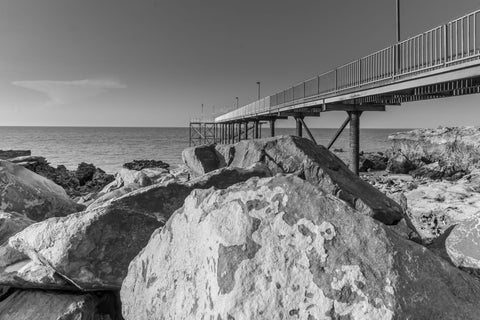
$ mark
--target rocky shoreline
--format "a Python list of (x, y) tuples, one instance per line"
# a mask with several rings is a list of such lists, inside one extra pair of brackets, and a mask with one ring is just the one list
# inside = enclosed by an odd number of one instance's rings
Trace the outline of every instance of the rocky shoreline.
[(141, 160), (126, 164), (114, 177), (91, 164), (82, 163), (72, 172), (61, 166), (54, 168), (42, 157), (33, 156), (25, 150), (0, 153), (0, 178), (0, 319), (95, 319), (202, 319), (477, 319), (480, 312), (480, 253), (478, 224), (480, 215), (480, 128), (465, 127), (416, 130), (391, 136), (392, 147), (383, 153), (362, 154), (361, 175), (356, 177), (334, 153), (305, 139), (289, 136), (244, 141), (230, 145), (210, 145), (185, 149), (182, 155), (185, 166), (173, 170), (163, 161)]

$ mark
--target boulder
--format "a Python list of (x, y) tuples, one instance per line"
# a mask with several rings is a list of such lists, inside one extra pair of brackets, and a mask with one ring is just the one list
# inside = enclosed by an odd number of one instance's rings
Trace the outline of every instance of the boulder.
[(376, 171), (385, 170), (387, 167), (388, 158), (382, 153), (377, 152), (373, 153), (374, 152), (371, 152), (367, 153), (362, 153), (360, 156), (359, 170), (362, 172), (372, 171)]
[(117, 312), (110, 306), (115, 299), (112, 294), (105, 293), (100, 296), (92, 294), (78, 293), (62, 293), (45, 291), (25, 290), (16, 290), (0, 302), (0, 319), (10, 320), (110, 320), (119, 319)]
[(405, 195), (408, 201), (408, 215), (417, 232), (425, 243), (429, 243), (442, 234), (450, 227), (460, 222), (475, 217), (480, 210), (480, 170), (475, 169), (475, 171), (456, 181), (431, 181), (421, 184), (415, 189), (405, 192)]
[(215, 149), (215, 145), (203, 145), (201, 146), (193, 147), (183, 150), (182, 155), (182, 159), (184, 163), (188, 166), (193, 177), (197, 177), (209, 172), (225, 166), (225, 163), (219, 155), (218, 151)]
[(405, 155), (401, 154), (395, 154), (389, 158), (386, 169), (388, 172), (396, 174), (407, 174), (411, 171), (415, 169), (416, 167)]
[(164, 184), (158, 184), (139, 189), (123, 196), (101, 204), (97, 203), (92, 204), (89, 208), (94, 208), (94, 205), (103, 205), (108, 206), (112, 204), (133, 209), (143, 214), (151, 216), (164, 223), (168, 220), (172, 213), (183, 205), (185, 198), (195, 189), (207, 189), (213, 187), (220, 189), (224, 189), (236, 183), (248, 180), (253, 177), (265, 177), (271, 175), (268, 169), (263, 165), (259, 164), (255, 164), (247, 169), (237, 168), (224, 168), (216, 170), (185, 183), (179, 182), (172, 182)]
[(446, 251), (453, 264), (465, 270), (468, 270), (477, 275), (480, 275), (480, 215), (479, 214), (460, 222), (454, 226), (446, 239), (445, 244)]
[(158, 168), (167, 169), (171, 166), (169, 164), (164, 162), (160, 160), (133, 160), (133, 162), (129, 162), (124, 164), (123, 167), (124, 168), (131, 170), (137, 170), (137, 171), (148, 168)]
[(65, 216), (71, 213), (82, 210), (84, 206), (76, 204), (67, 195), (64, 189), (51, 181), (19, 165), (6, 161), (0, 160), (0, 209), (6, 212), (15, 212), (20, 213), (35, 221), (40, 221), (50, 217), (59, 216)]
[(311, 184), (294, 176), (254, 179), (232, 186), (225, 190), (196, 190), (185, 200), (185, 205), (174, 214), (163, 229), (155, 231), (148, 244), (132, 262), (121, 288), (122, 313), (126, 320), (187, 319), (383, 319), (419, 319), (430, 320), (477, 319), (480, 312), (480, 283), (421, 246), (402, 238), (382, 224), (360, 213), (333, 196), (324, 194)]
[(10, 246), (26, 255), (33, 261), (50, 268), (63, 279), (73, 286), (83, 290), (101, 290), (118, 289), (126, 273), (128, 265), (133, 258), (147, 243), (152, 231), (163, 225), (155, 219), (125, 206), (113, 204), (107, 207), (101, 207), (95, 210), (76, 213), (66, 217), (52, 218), (30, 226), (10, 238), (8, 242)]
[(392, 143), (389, 153), (400, 153), (404, 155), (414, 163), (423, 164), (428, 164), (438, 162), (446, 169), (440, 171), (447, 171), (449, 177), (459, 171), (469, 172), (478, 165), (480, 158), (480, 127), (440, 127), (435, 129), (417, 129), (412, 131), (397, 133), (389, 136), (389, 139)]
[[(187, 165), (195, 173), (208, 169), (228, 164), (232, 167), (244, 168), (258, 162), (265, 163), (273, 174), (280, 173), (295, 173), (327, 193), (335, 195), (348, 203), (354, 208), (386, 224), (394, 224), (401, 220), (403, 216), (401, 207), (399, 205), (353, 173), (348, 168), (340, 159), (323, 146), (317, 145), (310, 140), (294, 136), (279, 136), (279, 137), (251, 140), (246, 140), (230, 146), (222, 146), (215, 152), (213, 145), (188, 149), (183, 155)], [(209, 155), (203, 157), (204, 153)], [(228, 155), (228, 160), (224, 157)]]

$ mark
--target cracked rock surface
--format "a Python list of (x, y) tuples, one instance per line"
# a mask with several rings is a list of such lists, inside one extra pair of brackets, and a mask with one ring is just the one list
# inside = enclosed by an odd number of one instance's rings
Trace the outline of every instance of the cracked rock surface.
[(386, 319), (479, 319), (480, 284), (471, 276), (454, 267), (425, 248), (402, 238), (381, 223), (353, 209), (343, 201), (322, 192), (310, 183), (296, 177), (282, 175), (271, 178), (251, 179), (222, 190), (195, 190), (186, 200), (184, 206), (175, 212), (163, 229), (156, 230), (148, 244), (132, 262), (121, 289), (122, 313), (127, 320), (184, 319)]

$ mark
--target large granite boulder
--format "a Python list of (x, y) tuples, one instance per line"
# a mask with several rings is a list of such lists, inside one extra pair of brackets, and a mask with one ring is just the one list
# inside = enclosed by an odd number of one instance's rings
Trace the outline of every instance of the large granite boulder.
[(470, 218), (460, 222), (454, 226), (446, 238), (445, 245), (446, 252), (449, 258), (456, 266), (480, 276), (480, 215), (478, 214)]
[[(13, 236), (9, 240), (9, 246), (28, 256), (32, 261), (50, 268), (63, 279), (73, 286), (83, 290), (98, 290), (119, 289), (127, 270), (128, 264), (147, 243), (149, 238), (153, 231), (163, 225), (154, 218), (126, 206), (112, 204), (107, 207), (101, 207), (95, 210), (76, 213), (65, 217), (53, 218), (32, 225)], [(53, 280), (46, 278), (45, 282), (56, 286), (60, 285)], [(30, 283), (36, 283), (33, 278)]]
[(113, 320), (120, 319), (116, 311), (113, 302), (115, 299), (112, 294), (105, 293), (101, 296), (91, 294), (48, 292), (50, 291), (21, 290), (17, 290), (0, 301), (0, 319), (5, 320)]
[(251, 140), (247, 140), (228, 146), (208, 146), (196, 147), (185, 150), (183, 154), (184, 161), (194, 173), (227, 165), (234, 167), (246, 167), (258, 162), (265, 163), (273, 174), (280, 173), (294, 173), (315, 185), (327, 193), (337, 196), (348, 203), (354, 208), (386, 224), (395, 224), (403, 218), (402, 210), (399, 205), (353, 173), (348, 168), (342, 161), (325, 147), (317, 145), (310, 140), (294, 136), (280, 136), (271, 138)]
[(81, 211), (85, 206), (75, 204), (67, 195), (64, 189), (51, 181), (19, 165), (6, 161), (0, 160), (0, 209), (6, 212), (15, 212), (20, 213), (35, 221), (40, 221), (50, 217), (59, 216), (65, 216), (71, 213)]
[(154, 217), (160, 222), (165, 223), (169, 218), (173, 212), (182, 206), (186, 197), (195, 189), (207, 189), (213, 187), (220, 189), (224, 189), (236, 183), (248, 180), (253, 177), (266, 177), (271, 175), (270, 171), (263, 164), (255, 164), (246, 169), (238, 168), (224, 168), (213, 171), (187, 182), (179, 182), (175, 181), (164, 184), (157, 184), (136, 190), (118, 198), (102, 203), (96, 202), (89, 206), (89, 210), (98, 206), (103, 205), (107, 206), (111, 204), (130, 208), (147, 215)]
[(470, 172), (473, 168), (477, 167), (480, 159), (480, 127), (440, 127), (436, 129), (417, 129), (412, 131), (393, 134), (389, 138), (392, 144), (389, 153), (391, 156), (397, 154), (403, 155), (418, 167), (428, 164), (438, 162), (441, 168), (434, 171), (439, 172), (443, 172), (443, 177), (449, 177), (454, 175), (459, 172)]
[(197, 177), (209, 172), (225, 166), (225, 161), (222, 161), (222, 157), (219, 157), (218, 151), (216, 150), (215, 145), (203, 145), (195, 147), (188, 148), (183, 150), (182, 155), (182, 159), (184, 163), (188, 166), (193, 177)]
[(253, 179), (235, 185), (225, 190), (195, 190), (186, 200), (184, 206), (173, 215), (164, 228), (156, 231), (145, 248), (131, 263), (121, 289), (122, 313), (126, 320), (187, 319), (285, 319), (289, 318), (310, 319), (421, 319), (425, 320), (466, 319), (477, 319), (480, 312), (480, 283), (421, 246), (402, 238), (382, 224), (360, 213), (333, 196), (324, 194), (311, 184), (293, 176)]

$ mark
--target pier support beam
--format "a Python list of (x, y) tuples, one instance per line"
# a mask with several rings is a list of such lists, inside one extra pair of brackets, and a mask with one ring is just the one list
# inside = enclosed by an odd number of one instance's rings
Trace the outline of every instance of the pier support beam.
[(244, 124), (244, 139), (247, 140), (248, 140), (248, 121), (245, 121)]
[(242, 122), (238, 122), (238, 141), (239, 143), (242, 139)]
[(258, 139), (259, 137), (259, 120), (254, 120), (254, 139)]
[(273, 118), (269, 120), (270, 124), (270, 133), (271, 137), (274, 137), (275, 135), (275, 118), (274, 120)]
[(362, 113), (361, 111), (352, 111), (348, 112), (350, 119), (350, 138), (351, 160), (351, 169), (355, 174), (359, 175), (359, 163), (360, 141), (360, 117)]
[(297, 116), (295, 117), (296, 125), (296, 135), (300, 137), (302, 137), (303, 133), (302, 132), (302, 121), (303, 117), (299, 116)]

